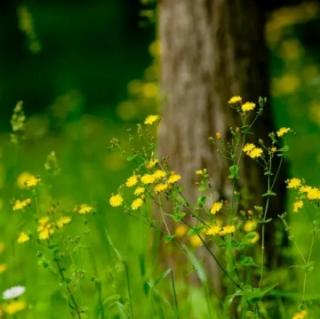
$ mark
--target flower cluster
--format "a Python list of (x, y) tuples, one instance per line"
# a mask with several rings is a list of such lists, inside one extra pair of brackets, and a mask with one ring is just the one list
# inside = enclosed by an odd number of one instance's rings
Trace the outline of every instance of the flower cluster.
[(263, 151), (262, 148), (258, 147), (251, 143), (247, 143), (249, 144), (244, 145), (243, 149), (242, 149), (245, 154), (251, 158), (255, 159), (261, 157), (263, 155)]
[(241, 112), (245, 113), (248, 112), (253, 111), (256, 107), (256, 103), (247, 101), (247, 102), (242, 103), (243, 100), (241, 96), (234, 96), (230, 98), (228, 102), (231, 105), (233, 105), (237, 107), (240, 107)]
[(305, 203), (305, 201), (320, 201), (320, 188), (308, 185), (301, 179), (295, 177), (295, 178), (288, 179), (286, 182), (287, 186), (288, 189), (296, 191), (295, 192), (295, 199), (293, 205), (293, 212), (297, 213), (297, 212), (301, 211), (299, 210), (304, 207)]
[[(144, 174), (137, 174), (135, 173), (127, 179), (127, 180), (121, 188), (132, 189), (132, 193), (136, 198), (131, 202), (130, 207), (131, 210), (138, 210), (143, 204), (145, 200), (145, 195), (155, 196), (165, 192), (171, 190), (177, 182), (181, 179), (180, 175), (173, 171), (168, 171), (161, 168), (159, 160), (155, 159), (151, 159), (145, 163), (144, 168)], [(120, 193), (112, 195), (109, 199), (109, 204), (113, 207), (118, 207), (123, 205), (124, 201), (123, 195)]]

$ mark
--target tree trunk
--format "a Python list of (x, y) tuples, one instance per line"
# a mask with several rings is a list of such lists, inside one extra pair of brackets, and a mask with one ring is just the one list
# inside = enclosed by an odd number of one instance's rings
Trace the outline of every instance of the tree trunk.
[[(267, 53), (264, 36), (264, 11), (259, 0), (159, 0), (159, 29), (162, 55), (161, 59), (161, 83), (165, 98), (165, 105), (159, 132), (159, 155), (167, 158), (170, 166), (182, 175), (182, 181), (186, 197), (193, 202), (197, 197), (195, 185), (195, 171), (202, 168), (208, 168), (212, 190), (212, 200), (220, 198), (229, 199), (232, 195), (231, 182), (228, 178), (228, 164), (208, 141), (208, 136), (214, 136), (218, 130), (227, 140), (229, 126), (236, 126), (238, 116), (226, 103), (232, 95), (241, 95), (245, 100), (256, 101), (259, 96), (269, 97), (269, 81), (267, 71)], [(253, 161), (243, 163), (241, 182), (251, 196), (251, 203), (257, 205), (262, 203), (261, 195), (265, 192), (266, 188), (262, 174)], [(273, 126), (271, 110), (268, 106), (257, 131), (258, 136), (264, 138), (273, 130)], [(276, 203), (269, 213), (274, 215), (282, 212), (281, 203)], [(275, 248), (268, 258), (269, 261), (278, 259)], [(216, 267), (212, 263), (209, 267), (216, 279)], [(266, 239), (270, 249), (274, 242)], [(275, 192), (283, 193), (283, 189), (276, 189)]]

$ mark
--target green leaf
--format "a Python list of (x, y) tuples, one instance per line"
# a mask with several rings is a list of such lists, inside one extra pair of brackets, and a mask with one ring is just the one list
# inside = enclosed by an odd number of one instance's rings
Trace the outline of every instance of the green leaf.
[(235, 164), (235, 165), (230, 166), (229, 169), (229, 178), (232, 179), (238, 179), (239, 177), (239, 166)]
[(176, 222), (179, 222), (185, 217), (186, 213), (179, 211), (175, 212), (174, 211), (171, 215), (170, 213), (171, 218)]
[(164, 235), (164, 240), (167, 242), (173, 241), (172, 240), (176, 237), (173, 235), (166, 235), (165, 237)]
[(128, 162), (132, 161), (137, 158), (137, 154), (133, 154), (133, 155), (127, 157), (127, 161), (130, 161)]
[(207, 197), (203, 195), (201, 196), (199, 196), (197, 200), (197, 203), (199, 207), (204, 207), (206, 200)]
[(276, 193), (271, 191), (271, 190), (270, 190), (265, 193), (261, 195), (264, 197), (270, 197), (278, 195)]

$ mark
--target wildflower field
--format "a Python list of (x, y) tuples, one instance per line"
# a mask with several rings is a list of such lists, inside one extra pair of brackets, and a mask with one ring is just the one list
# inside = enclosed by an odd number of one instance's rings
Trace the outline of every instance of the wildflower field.
[[(311, 31), (319, 29), (319, 5), (313, 2), (277, 9), (267, 15), (266, 34), (269, 57), (270, 97), (245, 96), (239, 91), (223, 100), (223, 108), (232, 114), (233, 121), (226, 123), (226, 129), (210, 131), (199, 144), (207, 144), (217, 155), (215, 164), (226, 163), (225, 192), (216, 191), (211, 167), (201, 165), (192, 171), (191, 177), (184, 175), (177, 164), (173, 169), (169, 157), (159, 153), (159, 140), (168, 118), (165, 107), (167, 97), (161, 86), (162, 47), (160, 39), (152, 35), (157, 27), (157, 7), (154, 1), (137, 1), (137, 5), (104, 4), (100, 0), (93, 6), (79, 5), (79, 11), (49, 1), (45, 6), (33, 3), (10, 4), (23, 45), (18, 49), (27, 54), (20, 59), (31, 66), (18, 65), (7, 82), (0, 80), (0, 103), (6, 103), (1, 117), (0, 148), (0, 318), (47, 319), (142, 319), (147, 318), (180, 319), (254, 319), (317, 319), (320, 315), (320, 176), (318, 172), (320, 149), (319, 143), (320, 107), (319, 97), (320, 67), (317, 46), (310, 38)], [(65, 45), (67, 63), (53, 61), (51, 53), (55, 37), (63, 37), (63, 24), (49, 19), (51, 9), (65, 17), (66, 22), (70, 16), (81, 31), (79, 20), (87, 16), (91, 30), (101, 30), (103, 18), (119, 31), (107, 33), (115, 51), (104, 48), (97, 32), (97, 43), (92, 44), (91, 34), (78, 35), (80, 40)], [(0, 36), (9, 53), (0, 55), (4, 62), (16, 63), (11, 46)], [(265, 118), (272, 110), (274, 127), (266, 133), (261, 133)], [(33, 80), (19, 82), (24, 73), (32, 74), (32, 67), (38, 71)], [(134, 31), (124, 23), (131, 19), (141, 25)], [(74, 49), (82, 53), (83, 61), (75, 63)], [(187, 187), (189, 179), (196, 196), (188, 196)], [(79, 44), (82, 40), (93, 49), (88, 51)], [(182, 114), (175, 114), (173, 122), (179, 124)], [(124, 40), (126, 31), (137, 38)], [(110, 60), (103, 64), (100, 51)], [(55, 75), (55, 85), (47, 79)], [(137, 10), (137, 17), (127, 10)], [(4, 25), (11, 26), (9, 17)], [(42, 92), (45, 87), (50, 98)], [(82, 63), (90, 55), (90, 62)]]

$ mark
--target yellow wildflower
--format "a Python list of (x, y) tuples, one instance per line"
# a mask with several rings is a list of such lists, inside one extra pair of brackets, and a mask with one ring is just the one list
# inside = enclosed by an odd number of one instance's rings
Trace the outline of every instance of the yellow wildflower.
[(0, 274), (4, 273), (7, 269), (7, 265), (5, 264), (0, 264)]
[(196, 171), (196, 175), (201, 176), (205, 175), (207, 172), (207, 170), (205, 169), (200, 169)]
[(240, 96), (235, 96), (231, 97), (228, 101), (228, 104), (232, 104), (241, 103), (242, 101), (242, 97)]
[(254, 244), (260, 239), (260, 236), (258, 232), (254, 232), (254, 235), (251, 239), (250, 237), (249, 243)]
[(249, 220), (244, 224), (243, 228), (245, 232), (250, 232), (256, 229), (257, 227), (257, 223), (255, 221)]
[(207, 229), (206, 234), (207, 235), (218, 235), (222, 229), (221, 230), (221, 226), (214, 224), (216, 225), (213, 225)]
[(302, 183), (300, 179), (298, 178), (292, 178), (286, 181), (287, 183), (287, 188), (290, 189), (295, 189), (300, 187)]
[(157, 159), (152, 159), (146, 164), (146, 168), (150, 169), (152, 168), (159, 163), (159, 160)]
[(31, 174), (27, 173), (22, 173), (18, 178), (18, 179), (17, 183), (20, 188), (31, 188), (37, 186), (40, 182), (40, 178), (37, 177)]
[(293, 315), (292, 319), (305, 319), (307, 315), (307, 311), (305, 310), (300, 311), (298, 312)]
[(17, 243), (21, 244), (26, 242), (30, 240), (30, 236), (25, 232), (21, 232), (18, 237), (17, 242)]
[(156, 193), (160, 193), (168, 189), (169, 185), (164, 183), (160, 183), (156, 185), (155, 184), (154, 190)]
[(144, 122), (145, 125), (151, 125), (160, 120), (160, 117), (157, 115), (151, 115), (147, 116)]
[(221, 201), (216, 201), (218, 202), (214, 202), (212, 205), (210, 209), (210, 213), (214, 215), (221, 210), (223, 206), (223, 202)]
[(23, 200), (16, 200), (13, 205), (13, 211), (22, 210), (31, 205), (31, 199), (29, 198), (27, 198)]
[(167, 181), (168, 184), (173, 184), (177, 182), (181, 179), (181, 176), (180, 175), (173, 172), (172, 172)]
[(30, 188), (36, 186), (37, 186), (40, 181), (41, 180), (28, 172), (24, 172), (20, 174), (17, 179), (17, 184), (19, 188)]
[(302, 193), (307, 193), (313, 188), (310, 186), (302, 186), (299, 188), (299, 192)]
[(59, 218), (56, 222), (57, 227), (61, 229), (62, 228), (66, 225), (70, 223), (72, 220), (73, 219), (69, 216), (63, 216)]
[(179, 238), (184, 236), (187, 232), (188, 231), (188, 227), (186, 225), (182, 224), (181, 224), (177, 226), (175, 230), (175, 236)]
[(145, 192), (145, 188), (143, 187), (137, 187), (134, 192), (134, 195), (138, 196), (144, 193)]
[(109, 200), (109, 204), (113, 207), (117, 207), (121, 206), (123, 202), (123, 197), (119, 194), (115, 194), (117, 195), (112, 195)]
[(263, 152), (264, 151), (260, 148), (257, 147), (251, 151), (248, 155), (249, 157), (254, 158), (258, 158), (262, 156)]
[(263, 150), (260, 148), (255, 146), (254, 144), (250, 143), (248, 144), (247, 144), (243, 147), (243, 151), (250, 157), (254, 159), (254, 158), (258, 158), (262, 156), (263, 154)]
[(49, 220), (49, 217), (44, 217), (39, 220), (38, 232), (38, 236), (40, 240), (46, 240), (54, 233), (54, 229), (52, 224)]
[(241, 105), (241, 110), (244, 112), (246, 112), (254, 110), (256, 106), (256, 104), (252, 102), (245, 102), (245, 103)]
[(255, 145), (251, 143), (246, 143), (248, 144), (245, 144), (242, 150), (243, 150), (243, 152), (247, 153), (252, 151), (255, 147)]
[(94, 209), (92, 206), (86, 204), (82, 204), (77, 208), (76, 209), (77, 213), (81, 215), (84, 215), (92, 213)]
[(156, 170), (153, 174), (154, 179), (157, 180), (161, 179), (165, 177), (166, 177), (167, 173), (165, 171), (161, 170)]
[(299, 201), (295, 201), (293, 204), (293, 212), (297, 213), (303, 206), (304, 204), (302, 200), (297, 200)]
[(222, 138), (222, 134), (220, 132), (216, 132), (215, 135), (216, 139), (219, 140)]
[(203, 243), (202, 242), (199, 236), (197, 235), (192, 235), (194, 236), (190, 236), (189, 240), (192, 247), (197, 248), (201, 246), (202, 246)]
[(142, 183), (148, 185), (146, 184), (151, 184), (155, 182), (156, 180), (155, 176), (152, 174), (153, 175), (149, 174), (146, 174), (141, 177), (141, 181)]
[(140, 208), (143, 204), (143, 200), (140, 198), (135, 199), (132, 203), (131, 206), (131, 208), (132, 210), (136, 210)]
[(135, 186), (138, 182), (138, 176), (134, 175), (130, 177), (129, 177), (126, 182), (126, 186), (129, 188)]
[(234, 225), (227, 225), (223, 226), (221, 231), (219, 233), (220, 236), (223, 236), (228, 235), (234, 233), (236, 229)]
[(13, 315), (25, 309), (26, 307), (26, 303), (24, 301), (18, 300), (14, 300), (4, 305), (3, 308), (4, 312), (10, 315)]
[(279, 129), (276, 133), (278, 137), (282, 137), (283, 136), (289, 132), (291, 131), (291, 129), (286, 127), (283, 127)]
[(310, 200), (320, 200), (320, 189), (315, 187), (311, 187), (307, 193), (307, 198)]

